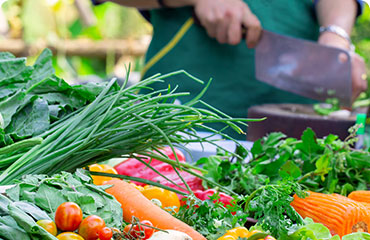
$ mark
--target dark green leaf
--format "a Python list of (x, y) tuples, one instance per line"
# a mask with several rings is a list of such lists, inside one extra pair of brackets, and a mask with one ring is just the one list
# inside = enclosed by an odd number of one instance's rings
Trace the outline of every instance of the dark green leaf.
[(54, 74), (54, 69), (52, 63), (52, 53), (50, 49), (45, 49), (40, 55), (33, 66), (33, 71), (31, 76), (31, 80), (29, 81), (28, 86), (34, 85), (38, 82), (51, 76)]
[(11, 119), (16, 112), (20, 109), (21, 109), (30, 101), (31, 97), (32, 96), (26, 96), (25, 92), (19, 91), (17, 93), (1, 102), (0, 103), (0, 111), (2, 115), (4, 122), (4, 127), (6, 128), (9, 124), (11, 121)]
[(49, 129), (50, 123), (49, 114), (49, 110), (48, 105), (46, 101), (42, 99), (36, 99), (34, 102), (29, 104), (21, 111), (14, 115), (10, 124), (5, 131), (9, 134), (15, 135), (17, 139), (20, 138), (36, 136), (40, 134)]

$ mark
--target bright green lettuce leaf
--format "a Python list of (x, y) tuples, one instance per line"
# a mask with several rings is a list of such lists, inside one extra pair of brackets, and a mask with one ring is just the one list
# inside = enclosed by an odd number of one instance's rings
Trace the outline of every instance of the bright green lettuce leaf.
[(347, 235), (342, 237), (342, 240), (370, 240), (370, 234), (368, 233), (359, 232), (350, 234)]

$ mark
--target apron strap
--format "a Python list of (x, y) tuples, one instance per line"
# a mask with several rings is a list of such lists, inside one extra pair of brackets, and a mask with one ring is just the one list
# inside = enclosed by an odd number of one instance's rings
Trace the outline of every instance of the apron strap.
[(155, 64), (160, 60), (178, 44), (178, 43), (188, 31), (194, 23), (194, 20), (191, 16), (181, 27), (179, 30), (169, 42), (158, 52), (146, 63), (141, 72), (141, 76), (144, 76), (147, 71)]

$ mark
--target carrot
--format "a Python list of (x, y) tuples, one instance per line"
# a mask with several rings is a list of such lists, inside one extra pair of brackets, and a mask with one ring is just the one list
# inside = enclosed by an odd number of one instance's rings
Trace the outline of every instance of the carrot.
[(349, 198), (356, 201), (361, 202), (363, 202), (370, 203), (370, 191), (366, 191), (364, 190), (362, 191), (354, 191), (349, 194), (348, 197)]
[(174, 217), (170, 214), (164, 210), (154, 204), (149, 200), (134, 187), (128, 183), (124, 181), (116, 179), (111, 180), (104, 183), (105, 185), (114, 185), (106, 190), (106, 192), (114, 196), (119, 203), (120, 201), (122, 208), (124, 221), (131, 222), (133, 215), (141, 221), (145, 220), (149, 220), (153, 225), (155, 227), (165, 230), (176, 230), (188, 234), (194, 240), (205, 240), (207, 239), (188, 225)]
[(307, 217), (311, 218), (316, 222), (321, 223), (327, 227), (328, 227), (332, 234), (337, 234), (342, 237), (347, 234), (360, 231), (365, 232), (369, 232), (370, 222), (370, 214), (364, 205), (348, 198), (337, 194), (326, 194), (311, 192), (309, 192), (309, 196), (303, 199), (300, 198), (294, 194), (294, 200), (291, 204), (298, 213), (303, 217)]

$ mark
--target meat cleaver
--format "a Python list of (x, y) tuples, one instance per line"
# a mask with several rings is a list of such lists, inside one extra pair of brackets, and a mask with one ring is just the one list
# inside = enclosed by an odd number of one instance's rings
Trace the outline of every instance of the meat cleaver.
[(338, 98), (342, 106), (350, 106), (352, 102), (351, 62), (349, 53), (347, 51), (332, 47), (324, 46), (310, 41), (298, 39), (278, 34), (263, 30), (262, 37), (256, 48), (255, 56), (256, 78), (261, 81), (280, 89), (320, 101), (324, 101), (328, 98)]

